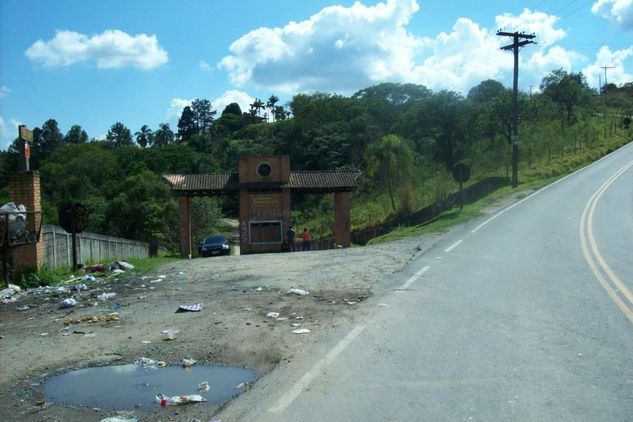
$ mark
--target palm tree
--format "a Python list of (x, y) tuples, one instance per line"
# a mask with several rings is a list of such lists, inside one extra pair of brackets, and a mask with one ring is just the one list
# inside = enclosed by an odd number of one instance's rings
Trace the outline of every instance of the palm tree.
[(174, 144), (175, 134), (171, 129), (168, 123), (159, 123), (159, 129), (155, 132), (154, 137), (154, 146), (158, 147), (162, 147)]
[(254, 102), (250, 105), (250, 110), (251, 114), (258, 116), (260, 116), (260, 111), (264, 109), (265, 107), (264, 103), (258, 98), (256, 98)]
[(135, 136), (137, 144), (143, 148), (145, 148), (153, 143), (153, 132), (148, 125), (143, 125), (139, 131), (135, 132)]
[(266, 106), (271, 112), (271, 116), (273, 116), (273, 121), (275, 120), (276, 114), (275, 115), (276, 104), (279, 100), (278, 96), (272, 95), (271, 95), (268, 100), (266, 104)]

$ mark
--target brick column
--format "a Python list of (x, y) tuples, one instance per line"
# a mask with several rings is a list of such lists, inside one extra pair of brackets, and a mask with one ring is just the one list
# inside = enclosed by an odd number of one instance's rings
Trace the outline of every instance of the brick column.
[(183, 258), (187, 258), (191, 259), (192, 253), (191, 215), (191, 198), (187, 196), (178, 196), (179, 210), (179, 222), (180, 244), (180, 256)]
[(248, 196), (248, 191), (245, 189), (240, 189), (239, 194), (239, 223), (240, 245), (240, 254), (246, 254), (250, 252), (249, 234), (250, 214), (250, 210)]
[(350, 218), (350, 204), (351, 192), (336, 192), (334, 195), (335, 221), (335, 243), (344, 247), (349, 247), (351, 243)]
[[(17, 205), (21, 204), (25, 206), (27, 213), (36, 212), (41, 212), (41, 200), (40, 179), (39, 172), (35, 171), (23, 171), (12, 175), (10, 179), (10, 199)], [(13, 270), (18, 271), (25, 268), (41, 269), (44, 259), (44, 247), (43, 236), (38, 242), (15, 247), (12, 251), (13, 265)], [(35, 230), (41, 226), (41, 213), (27, 218), (27, 230)]]

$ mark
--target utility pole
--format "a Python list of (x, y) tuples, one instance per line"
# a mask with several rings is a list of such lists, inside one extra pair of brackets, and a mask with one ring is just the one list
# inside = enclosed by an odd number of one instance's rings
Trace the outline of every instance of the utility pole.
[(499, 30), (496, 36), (503, 36), (512, 37), (513, 43), (500, 48), (503, 50), (513, 51), (514, 57), (513, 95), (512, 98), (512, 129), (511, 133), (512, 153), (512, 187), (518, 187), (518, 163), (519, 159), (518, 138), (518, 74), (519, 62), (518, 58), (519, 48), (526, 45), (536, 43), (531, 39), (535, 38), (535, 34), (528, 34), (516, 32), (506, 32)]
[(601, 66), (600, 68), (604, 70), (604, 82), (605, 80), (603, 87), (606, 87), (608, 83), (607, 80), (607, 70), (615, 68), (614, 66)]

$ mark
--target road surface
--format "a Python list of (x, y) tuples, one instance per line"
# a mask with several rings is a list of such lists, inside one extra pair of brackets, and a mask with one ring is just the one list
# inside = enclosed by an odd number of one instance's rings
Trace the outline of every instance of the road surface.
[(289, 421), (633, 421), (633, 201), (633, 143), (615, 153), (539, 191), (495, 215), (474, 221), (453, 231), (402, 270), (383, 282), (386, 292), (367, 303), (367, 315), (341, 329), (319, 345), (261, 379), (252, 389), (229, 405), (221, 415), (222, 420)]

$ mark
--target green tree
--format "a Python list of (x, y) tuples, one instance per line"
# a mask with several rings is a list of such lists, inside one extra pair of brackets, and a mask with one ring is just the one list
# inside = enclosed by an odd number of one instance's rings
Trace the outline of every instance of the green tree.
[(278, 96), (272, 95), (271, 95), (268, 100), (266, 104), (266, 108), (268, 108), (273, 119), (273, 122), (275, 119), (275, 111), (276, 105), (279, 100)]
[(590, 90), (583, 74), (581, 73), (568, 73), (561, 68), (551, 72), (543, 78), (540, 87), (543, 95), (555, 103), (559, 105), (561, 124), (563, 126), (572, 123), (574, 116), (574, 109), (580, 105), (587, 102)]
[(132, 136), (130, 131), (124, 124), (120, 122), (115, 122), (107, 132), (106, 139), (110, 142), (116, 147), (120, 147), (133, 144)]
[(150, 127), (145, 124), (140, 129), (140, 130), (135, 133), (136, 142), (141, 148), (145, 148), (153, 144), (153, 138), (154, 134)]
[(66, 134), (63, 139), (63, 144), (77, 144), (86, 143), (88, 140), (88, 136), (86, 132), (82, 128), (80, 125), (73, 125)]
[(398, 185), (404, 187), (410, 184), (413, 172), (414, 152), (408, 141), (403, 138), (396, 135), (390, 134), (382, 137), (368, 145), (366, 152), (367, 172), (370, 177), (378, 176), (382, 184), (387, 188), (393, 211), (397, 212), (394, 196), (394, 191)]
[(178, 138), (180, 142), (189, 142), (193, 136), (199, 133), (199, 129), (196, 122), (196, 118), (192, 109), (190, 106), (185, 106), (183, 110), (179, 119), (178, 124)]
[(212, 109), (211, 101), (204, 99), (196, 99), (192, 101), (190, 108), (193, 114), (193, 120), (197, 129), (198, 133), (210, 133), (213, 127), (214, 119), (215, 114), (216, 116), (216, 111)]
[(158, 130), (154, 134), (153, 138), (154, 142), (153, 146), (158, 147), (163, 147), (173, 145), (175, 140), (175, 134), (171, 129), (168, 123), (160, 123)]

